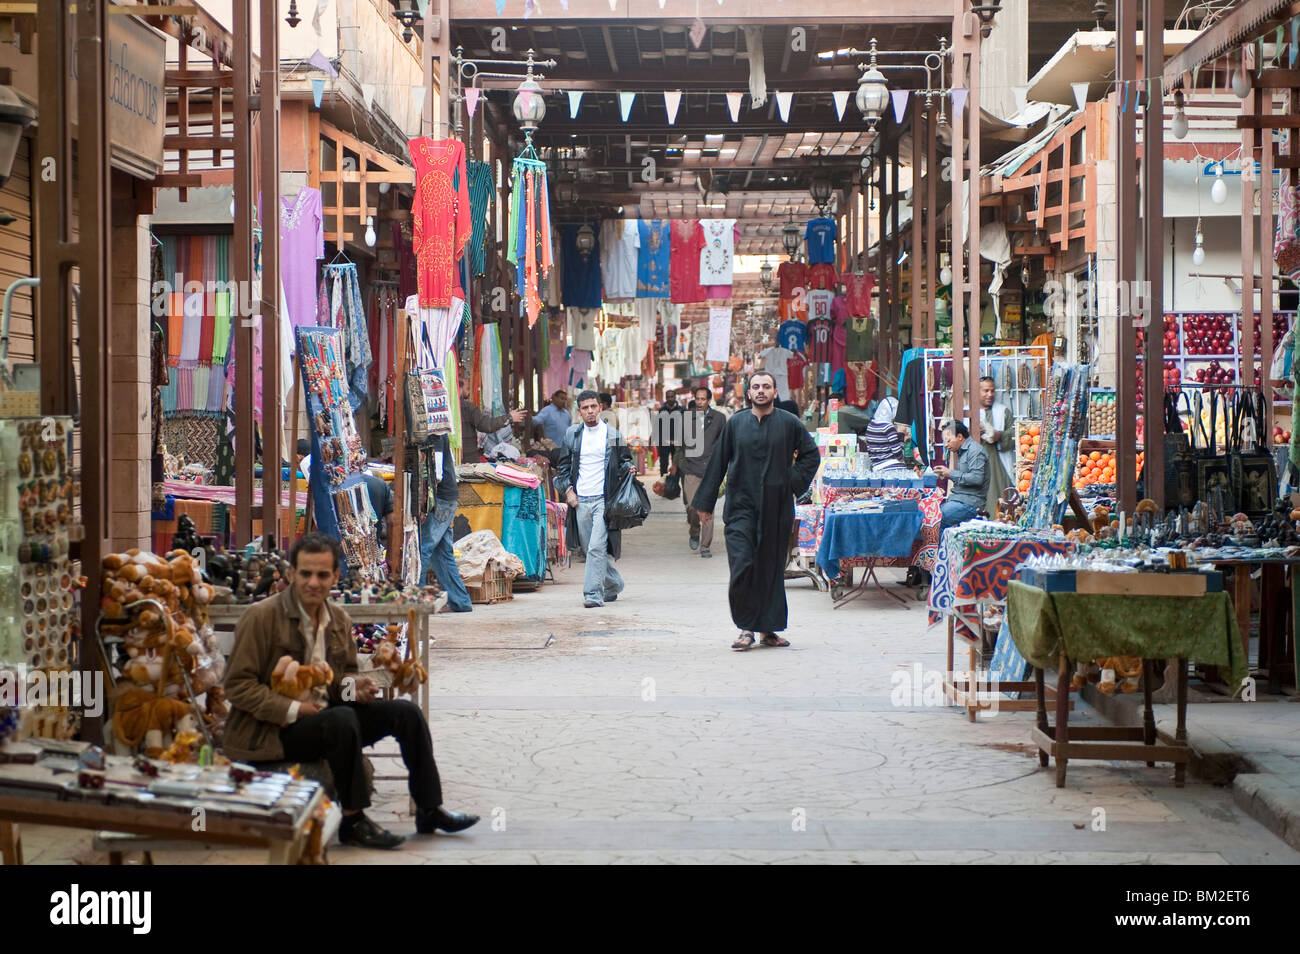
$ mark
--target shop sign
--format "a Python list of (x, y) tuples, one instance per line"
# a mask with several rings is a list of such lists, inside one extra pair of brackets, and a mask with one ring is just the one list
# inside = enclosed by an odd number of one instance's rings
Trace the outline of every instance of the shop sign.
[[(111, 155), (114, 166), (142, 178), (152, 178), (163, 170), (163, 148), (166, 118), (165, 62), (166, 42), (158, 33), (126, 16), (109, 16), (108, 21), (108, 55), (109, 61), (106, 94)], [(77, 79), (77, 59), (70, 55), (72, 79)], [(76, 31), (74, 25), (70, 31), (70, 41), (75, 43)]]

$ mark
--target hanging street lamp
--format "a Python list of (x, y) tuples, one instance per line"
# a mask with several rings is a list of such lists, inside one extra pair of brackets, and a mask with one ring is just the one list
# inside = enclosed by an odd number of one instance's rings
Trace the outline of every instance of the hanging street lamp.
[(858, 67), (863, 71), (859, 81), (859, 85), (855, 95), (855, 104), (872, 130), (882, 116), (889, 102), (889, 88), (883, 73), (877, 68), (876, 57), (876, 40), (872, 37), (869, 63)]
[(987, 0), (987, 2), (980, 2), (980, 0), (971, 0), (972, 12), (976, 14), (981, 24), (981, 36), (986, 38), (990, 35), (994, 19), (1001, 9), (1001, 0)]
[(773, 267), (770, 262), (765, 258), (760, 268), (760, 282), (765, 292), (771, 290), (773, 279)]
[(789, 219), (782, 229), (782, 244), (787, 254), (792, 257), (797, 253), (801, 242), (800, 227), (794, 222), (792, 210), (788, 212)]
[(518, 88), (513, 103), (512, 111), (516, 120), (527, 135), (537, 129), (545, 117), (546, 111), (542, 87), (536, 82), (533, 71), (534, 61), (534, 52), (531, 48), (527, 53), (527, 70), (525, 78)]

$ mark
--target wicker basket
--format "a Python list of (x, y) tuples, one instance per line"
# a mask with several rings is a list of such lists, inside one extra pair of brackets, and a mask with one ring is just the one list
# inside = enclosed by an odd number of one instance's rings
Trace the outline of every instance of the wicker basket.
[(505, 573), (490, 565), (485, 572), (483, 583), (476, 585), (466, 585), (472, 604), (493, 604), (513, 600), (512, 583), (512, 578)]

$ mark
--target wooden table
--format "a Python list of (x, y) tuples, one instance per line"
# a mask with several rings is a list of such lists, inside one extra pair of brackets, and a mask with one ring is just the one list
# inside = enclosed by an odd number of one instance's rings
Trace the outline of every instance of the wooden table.
[[(314, 814), (324, 796), (320, 783), (309, 781), (294, 782), (310, 795), (292, 808), (264, 818), (241, 817), (237, 806), (200, 796), (187, 798), (159, 796), (151, 800), (135, 800), (140, 790), (110, 784), (101, 789), (81, 789), (75, 773), (59, 773), (39, 762), (35, 764), (0, 764), (0, 859), (6, 866), (23, 864), (19, 823), (121, 832), (182, 842), (268, 848), (268, 864), (297, 864), (307, 848)], [(148, 781), (130, 768), (130, 759), (109, 756), (109, 778), (130, 776), (141, 782)], [(197, 809), (203, 810), (203, 830), (196, 830)]]
[[(352, 603), (338, 604), (349, 616), (353, 623), (399, 625), (406, 622), (409, 612), (414, 610), (416, 617), (413, 651), (427, 672), (431, 671), (432, 646), (431, 618), (445, 602), (445, 597), (436, 602), (427, 603), (396, 602), (360, 604)], [(234, 627), (252, 604), (215, 604), (208, 607), (212, 623)], [(428, 722), (430, 716), (431, 706), (429, 686), (427, 682), (418, 687), (416, 702)]]
[[(1211, 561), (1217, 570), (1233, 569), (1233, 584), (1232, 597), (1244, 654), (1249, 661), (1250, 622), (1253, 593), (1251, 574), (1255, 566), (1261, 566), (1258, 663), (1260, 668), (1267, 668), (1269, 693), (1280, 693), (1284, 681), (1296, 685), (1296, 664), (1293, 644), (1286, 637), (1295, 630), (1296, 621), (1292, 618), (1290, 628), (1285, 624), (1293, 612), (1277, 598), (1286, 587), (1286, 575), (1292, 575), (1291, 586), (1295, 585), (1294, 568), (1299, 561), (1284, 559), (1259, 560), (1255, 561), (1230, 559)], [(1214, 682), (1220, 675), (1211, 667), (1206, 667), (1206, 678)], [(1235, 692), (1241, 687), (1229, 686), (1230, 692)]]

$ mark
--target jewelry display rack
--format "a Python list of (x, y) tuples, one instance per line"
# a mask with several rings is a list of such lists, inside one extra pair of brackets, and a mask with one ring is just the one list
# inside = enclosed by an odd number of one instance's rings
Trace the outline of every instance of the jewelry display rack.
[[(997, 401), (1008, 406), (1015, 421), (1038, 420), (1042, 417), (1044, 398), (1049, 380), (1046, 348), (1027, 346), (990, 349), (981, 349), (980, 374), (994, 377), (997, 390)], [(952, 351), (946, 347), (924, 350), (924, 392), (926, 412), (927, 451), (931, 461), (943, 461), (945, 457), (941, 429), (950, 412), (948, 403), (952, 379)], [(963, 362), (968, 356), (963, 352)]]

